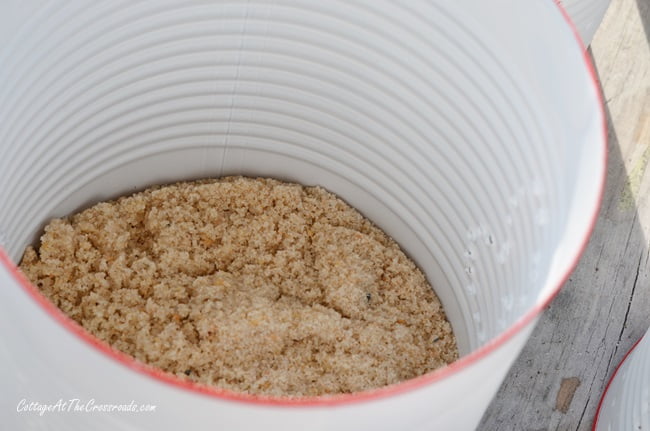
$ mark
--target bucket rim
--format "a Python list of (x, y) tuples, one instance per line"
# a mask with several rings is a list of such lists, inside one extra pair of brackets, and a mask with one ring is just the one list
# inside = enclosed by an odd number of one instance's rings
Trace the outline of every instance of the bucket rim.
[(448, 365), (420, 376), (405, 381), (374, 389), (346, 394), (295, 397), (255, 395), (237, 392), (188, 381), (141, 362), (126, 354), (115, 349), (105, 342), (98, 339), (66, 315), (52, 303), (23, 275), (0, 244), (0, 263), (23, 290), (51, 317), (65, 329), (102, 354), (120, 364), (134, 371), (180, 390), (207, 396), (218, 400), (240, 402), (251, 405), (293, 407), (336, 406), (351, 405), (374, 400), (383, 399), (411, 392), (440, 382), (476, 364), (503, 346), (538, 317), (557, 295), (577, 265), (585, 249), (596, 224), (604, 193), (607, 161), (608, 131), (603, 98), (595, 68), (575, 25), (559, 0), (553, 0), (572, 31), (576, 42), (583, 53), (583, 58), (589, 78), (597, 97), (599, 113), (602, 119), (602, 131), (601, 148), (597, 149), (602, 153), (602, 174), (599, 179), (597, 198), (590, 209), (591, 215), (582, 239), (571, 261), (567, 265), (557, 283), (521, 317), (504, 331), (482, 346)]

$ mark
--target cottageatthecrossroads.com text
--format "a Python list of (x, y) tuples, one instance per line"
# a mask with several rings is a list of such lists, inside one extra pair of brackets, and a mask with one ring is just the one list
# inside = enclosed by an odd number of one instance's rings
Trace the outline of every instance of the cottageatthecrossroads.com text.
[(86, 401), (76, 398), (67, 400), (59, 399), (52, 403), (44, 403), (36, 401), (29, 401), (24, 398), (18, 402), (16, 410), (19, 413), (33, 413), (42, 416), (48, 413), (110, 413), (114, 412), (139, 413), (148, 413), (156, 411), (156, 405), (136, 403), (134, 400), (127, 404), (98, 403), (94, 398)]

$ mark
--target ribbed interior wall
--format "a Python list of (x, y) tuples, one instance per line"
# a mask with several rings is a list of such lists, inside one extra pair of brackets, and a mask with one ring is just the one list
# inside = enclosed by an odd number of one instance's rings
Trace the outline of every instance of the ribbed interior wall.
[(41, 7), (0, 52), (0, 243), (17, 262), (26, 244), (35, 242), (47, 220), (153, 184), (230, 174), (261, 175), (323, 186), (341, 196), (394, 237), (424, 271), (444, 303), (465, 354), (502, 332), (535, 304), (565, 224), (576, 173), (561, 163), (570, 143), (561, 131), (555, 133), (548, 107), (535, 98), (546, 91), (532, 85), (504, 51), (487, 43), (479, 25), (467, 24), (465, 2), (386, 2), (301, 1), (197, 2), (158, 0), (154, 1), (60, 2)]
[(599, 412), (597, 430), (641, 430), (650, 428), (650, 330), (621, 365), (607, 391)]
[(610, 3), (610, 0), (560, 0), (560, 4), (564, 7), (574, 23), (583, 40), (586, 45), (590, 44), (593, 37), (601, 22)]

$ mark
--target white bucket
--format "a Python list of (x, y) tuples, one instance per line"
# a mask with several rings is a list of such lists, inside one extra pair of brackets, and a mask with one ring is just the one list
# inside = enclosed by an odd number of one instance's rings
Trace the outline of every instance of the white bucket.
[(577, 30), (585, 45), (590, 44), (604, 16), (610, 3), (610, 0), (559, 0), (560, 4), (564, 7), (566, 11), (574, 23)]
[(645, 430), (650, 429), (650, 330), (644, 335), (626, 355), (614, 373), (601, 399), (594, 425), (594, 431), (637, 430)]
[[(606, 146), (599, 92), (582, 48), (554, 1), (474, 0), (412, 2), (295, 0), (211, 2), (170, 0), (105, 2), (12, 0), (0, 19), (0, 247), (0, 375), (2, 399), (13, 410), (21, 399), (44, 403), (75, 398), (103, 403), (155, 403), (156, 413), (13, 413), (2, 420), (10, 429), (311, 430), (473, 429), (534, 326), (538, 314), (556, 293), (576, 263), (595, 221), (604, 181)], [(190, 385), (150, 369), (106, 347), (59, 313), (14, 268), (27, 244), (36, 242), (45, 221), (153, 184), (231, 174), (259, 175), (324, 186), (348, 201), (395, 238), (425, 272), (445, 307), (456, 334), (462, 358), (449, 367), (389, 388), (331, 398), (267, 399)]]

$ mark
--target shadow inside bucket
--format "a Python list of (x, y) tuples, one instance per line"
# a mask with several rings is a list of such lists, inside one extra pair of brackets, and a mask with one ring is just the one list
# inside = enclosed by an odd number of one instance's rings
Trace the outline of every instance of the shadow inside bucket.
[[(621, 146), (608, 107), (604, 106), (608, 128), (608, 160), (607, 179), (600, 214), (592, 236), (579, 264), (557, 297), (541, 316), (540, 321), (483, 418), (479, 430), (505, 429), (502, 424), (508, 424), (507, 429), (536, 430), (586, 430), (591, 429), (601, 395), (609, 379), (627, 351), (643, 333), (643, 307), (648, 295), (641, 293), (648, 286), (638, 287), (647, 283), (648, 251), (636, 204), (639, 185), (632, 172), (627, 171)], [(638, 0), (640, 7), (645, 9), (646, 33), (650, 20), (650, 8), (645, 0)]]

